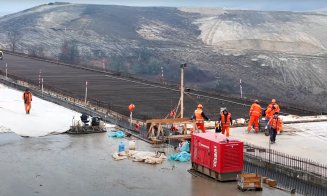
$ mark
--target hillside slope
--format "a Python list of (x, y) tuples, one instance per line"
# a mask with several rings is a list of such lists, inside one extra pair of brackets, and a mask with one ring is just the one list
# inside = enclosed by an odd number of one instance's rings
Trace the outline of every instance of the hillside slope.
[(164, 80), (179, 81), (178, 64), (186, 62), (190, 65), (185, 69), (187, 85), (196, 88), (212, 90), (232, 94), (239, 94), (239, 80), (242, 79), (244, 94), (249, 97), (267, 100), (273, 97), (284, 103), (291, 103), (295, 105), (321, 111), (327, 111), (327, 81), (326, 77), (327, 73), (327, 15), (319, 13), (270, 12), (248, 11), (201, 8), (129, 7), (125, 6), (60, 4), (56, 3), (37, 7), (0, 18), (0, 47), (10, 50), (27, 53), (34, 56), (44, 56), (67, 62), (99, 67), (103, 69), (130, 73), (138, 76), (156, 80), (160, 78), (162, 67), (164, 71)]

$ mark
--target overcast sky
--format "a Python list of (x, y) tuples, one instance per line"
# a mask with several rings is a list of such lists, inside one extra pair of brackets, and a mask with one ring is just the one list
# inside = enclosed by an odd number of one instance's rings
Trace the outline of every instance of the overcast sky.
[[(239, 9), (262, 10), (267, 10), (290, 11), (302, 11), (323, 10), (327, 10), (327, 0), (63, 0), (66, 2), (88, 4), (108, 4), (136, 6), (163, 6), (180, 7), (184, 6), (211, 7), (221, 7), (231, 9)], [(61, 0), (48, 1), (50, 0), (0, 0), (0, 15), (3, 15), (13, 13), (39, 5)]]

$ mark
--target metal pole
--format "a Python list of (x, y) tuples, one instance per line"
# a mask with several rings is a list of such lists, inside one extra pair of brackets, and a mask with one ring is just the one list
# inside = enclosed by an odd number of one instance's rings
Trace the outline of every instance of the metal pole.
[(38, 77), (39, 81), (39, 90), (41, 87), (41, 70), (40, 68), (39, 75), (39, 79)]
[(164, 84), (164, 71), (162, 66), (161, 68), (161, 76), (162, 84)]
[(181, 98), (180, 96), (181, 102), (181, 118), (185, 117), (184, 116), (184, 70), (185, 64), (182, 64), (181, 67)]
[(242, 82), (240, 78), (240, 98), (242, 99), (243, 98), (242, 87)]
[(271, 134), (269, 129), (269, 134), (268, 138), (269, 144), (269, 164), (271, 161), (271, 148), (270, 135)]
[(130, 129), (132, 129), (132, 112), (130, 112)]
[(5, 69), (6, 77), (6, 81), (8, 79), (7, 74), (7, 62), (6, 64), (6, 71)]
[(86, 81), (85, 95), (85, 106), (87, 103), (87, 90), (88, 82)]
[(42, 96), (43, 96), (44, 89), (43, 84), (44, 81), (42, 77), (41, 82)]

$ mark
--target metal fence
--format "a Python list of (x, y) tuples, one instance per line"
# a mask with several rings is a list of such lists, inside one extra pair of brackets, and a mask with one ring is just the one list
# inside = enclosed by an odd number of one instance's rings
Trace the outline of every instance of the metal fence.
[(278, 172), (273, 171), (269, 169), (266, 167), (259, 167), (255, 164), (250, 163), (248, 162), (244, 162), (244, 167), (243, 171), (249, 173), (255, 173), (261, 176), (270, 177), (268, 178), (274, 179), (278, 182), (278, 186), (283, 188), (284, 191), (291, 193), (291, 191), (295, 189), (296, 193), (303, 194), (301, 195), (320, 196), (327, 196), (327, 188), (325, 188), (320, 185), (316, 184), (297, 178), (295, 178), (289, 175)]
[(261, 147), (246, 143), (244, 146), (244, 151), (245, 155), (256, 157), (265, 162), (278, 165), (283, 167), (292, 169), (293, 170), (302, 172), (314, 175), (316, 177), (323, 179), (327, 179), (327, 166), (323, 164), (313, 161), (309, 159), (303, 158), (296, 156), (289, 155), (272, 149), (269, 149)]
[[(52, 102), (57, 103), (71, 109), (82, 113), (86, 113), (93, 116), (99, 116), (107, 122), (117, 125), (131, 132), (136, 136), (143, 140), (147, 140), (147, 130), (146, 125), (143, 120), (133, 118), (131, 122), (128, 111), (124, 115), (111, 110), (118, 106), (111, 104), (105, 103), (95, 99), (88, 99), (86, 104), (84, 98), (73, 95), (69, 92), (49, 86), (43, 86), (43, 92), (40, 88), (38, 81), (34, 81), (20, 78), (13, 75), (6, 75), (9, 77), (4, 77), (4, 73), (0, 70), (0, 79), (6, 84), (21, 90), (28, 88), (34, 94), (44, 99)], [(141, 126), (137, 128), (135, 125), (137, 124)], [(145, 115), (144, 118), (148, 118)]]

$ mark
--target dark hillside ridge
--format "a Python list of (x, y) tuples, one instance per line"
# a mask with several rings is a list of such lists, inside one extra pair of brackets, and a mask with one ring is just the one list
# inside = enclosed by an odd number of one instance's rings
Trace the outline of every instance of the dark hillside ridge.
[[(211, 91), (231, 95), (239, 95), (239, 82), (242, 78), (243, 94), (248, 98), (268, 100), (272, 98), (320, 112), (327, 112), (327, 102), (325, 98), (327, 94), (327, 51), (327, 15), (314, 13), (276, 12), (212, 9), (208, 8), (137, 7), (102, 5), (90, 5), (54, 3), (40, 6), (0, 18), (0, 48), (28, 54), (34, 56), (50, 58), (64, 62), (118, 72), (128, 73), (141, 78), (163, 82), (168, 81), (179, 82), (180, 77), (179, 68), (180, 63), (189, 63), (185, 70), (186, 86), (205, 91)], [(162, 69), (164, 74), (162, 79)]]

